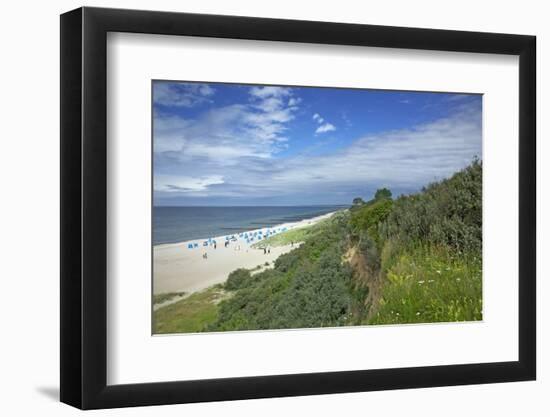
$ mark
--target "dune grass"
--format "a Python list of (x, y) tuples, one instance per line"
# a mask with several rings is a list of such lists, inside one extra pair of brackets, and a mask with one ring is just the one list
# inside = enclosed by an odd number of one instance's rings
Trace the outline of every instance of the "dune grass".
[(325, 226), (328, 219), (324, 219), (317, 223), (285, 231), (267, 238), (252, 245), (255, 248), (260, 248), (268, 246), (275, 247), (288, 245), (292, 243), (296, 244), (297, 243), (303, 242), (319, 233)]
[(158, 294), (153, 295), (153, 304), (160, 304), (166, 301), (168, 301), (174, 298), (183, 296), (187, 293), (183, 292), (172, 292), (168, 293), (164, 293)]
[(428, 323), (439, 322), (473, 321), (482, 320), (482, 270), (480, 257), (472, 254), (468, 256), (455, 254), (444, 248), (418, 248), (412, 251), (396, 256), (387, 270), (385, 284), (382, 291), (379, 309), (368, 324), (378, 324)]
[(227, 296), (221, 285), (216, 285), (203, 291), (192, 294), (188, 297), (180, 301), (161, 308), (154, 312), (153, 321), (154, 334), (179, 333), (185, 333), (200, 332), (207, 326), (215, 321), (218, 315), (218, 303)]

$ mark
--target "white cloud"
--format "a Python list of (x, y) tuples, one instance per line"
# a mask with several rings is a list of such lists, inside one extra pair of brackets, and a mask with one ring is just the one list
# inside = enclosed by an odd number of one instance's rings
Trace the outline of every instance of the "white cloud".
[(324, 133), (337, 130), (336, 129), (335, 126), (329, 123), (325, 123), (317, 128), (315, 132), (317, 134)]
[(291, 89), (286, 87), (268, 86), (255, 86), (250, 89), (249, 94), (254, 97), (262, 99), (270, 97), (274, 97), (278, 98), (287, 97), (292, 94)]
[(317, 121), (317, 123), (322, 124), (324, 122), (324, 118), (323, 118), (317, 113), (316, 112), (313, 116), (313, 120)]
[(295, 97), (291, 97), (288, 102), (288, 106), (291, 107), (296, 106), (302, 102), (301, 98)]
[(213, 175), (201, 177), (165, 175), (160, 174), (155, 176), (154, 181), (155, 179), (154, 189), (157, 191), (161, 191), (171, 193), (176, 193), (174, 192), (182, 193), (206, 190), (209, 186), (224, 183), (223, 176), (219, 175)]
[[(195, 119), (186, 119), (176, 116), (154, 115), (154, 148), (156, 165), (155, 175), (170, 173), (172, 177), (167, 177), (166, 181), (174, 179), (180, 174), (188, 181), (189, 172), (193, 173), (195, 178), (209, 178), (213, 174), (219, 175), (223, 171), (231, 170), (254, 169), (259, 171), (265, 168), (265, 162), (287, 147), (285, 133), (288, 128), (287, 124), (294, 119), (298, 101), (291, 89), (280, 87), (253, 87), (248, 90), (250, 101), (246, 103), (214, 108), (204, 111)], [(202, 191), (202, 189), (175, 183), (155, 183), (155, 192), (165, 192), (188, 188), (189, 192)], [(288, 106), (288, 101), (294, 98), (293, 106)]]
[(320, 126), (315, 130), (315, 134), (325, 133), (327, 132), (336, 130), (336, 127), (332, 124), (328, 122), (325, 123), (325, 119), (318, 113), (313, 114), (313, 120), (315, 120)]
[(153, 97), (154, 103), (167, 106), (171, 106), (192, 107), (198, 104), (210, 101), (209, 97), (213, 96), (215, 92), (214, 88), (207, 84), (192, 83), (155, 82), (153, 88)]
[(386, 186), (402, 189), (416, 189), (431, 182), (444, 178), (459, 170), (471, 162), (474, 156), (481, 157), (481, 110), (475, 106), (465, 106), (451, 116), (411, 128), (385, 132), (360, 138), (353, 142), (350, 146), (332, 154), (311, 157), (301, 156), (288, 161), (284, 168), (272, 177), (272, 186), (278, 185), (282, 188), (291, 189), (297, 192), (307, 192), (312, 189), (322, 189), (326, 192), (350, 189), (356, 187), (362, 188)]

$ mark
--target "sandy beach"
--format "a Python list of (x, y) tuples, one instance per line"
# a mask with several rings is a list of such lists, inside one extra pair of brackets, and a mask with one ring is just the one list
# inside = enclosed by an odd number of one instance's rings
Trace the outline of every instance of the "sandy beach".
[[(262, 241), (257, 238), (253, 241), (247, 242), (246, 238), (235, 233), (236, 241), (230, 241), (227, 247), (225, 247), (226, 236), (222, 236), (210, 238), (217, 241), (216, 250), (213, 244), (202, 246), (204, 239), (182, 242), (174, 244), (155, 245), (153, 249), (153, 294), (176, 292), (183, 292), (190, 293), (202, 290), (213, 285), (225, 282), (229, 273), (239, 268), (251, 269), (259, 266), (263, 266), (266, 262), (271, 263), (281, 255), (295, 249), (298, 244), (275, 247), (270, 247), (270, 253), (264, 254), (263, 249), (255, 249), (252, 245)], [(292, 223), (287, 223), (268, 228), (272, 235), (295, 229), (312, 225), (333, 215), (333, 212), (320, 216)], [(254, 235), (259, 236), (259, 231), (265, 237), (267, 228), (248, 231), (248, 235)], [(196, 242), (199, 246), (190, 249)], [(207, 255), (206, 260), (203, 255)]]

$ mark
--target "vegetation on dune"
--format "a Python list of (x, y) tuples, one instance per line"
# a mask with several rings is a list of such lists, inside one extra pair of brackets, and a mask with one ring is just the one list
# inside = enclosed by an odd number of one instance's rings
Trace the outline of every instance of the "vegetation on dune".
[(160, 304), (166, 301), (172, 300), (173, 299), (177, 297), (181, 297), (185, 295), (185, 292), (169, 292), (171, 293), (167, 293), (155, 294), (153, 296), (153, 304)]
[(218, 303), (227, 295), (220, 284), (203, 291), (192, 294), (188, 297), (177, 302), (161, 308), (154, 312), (153, 319), (153, 333), (157, 334), (176, 333), (187, 333), (203, 331), (211, 322), (215, 321), (218, 315)]
[(475, 159), (468, 167), (445, 180), (429, 185), (418, 193), (393, 199), (391, 191), (385, 188), (378, 190), (371, 201), (355, 198), (350, 209), (338, 212), (330, 218), (313, 226), (287, 231), (257, 244), (273, 246), (303, 241), (299, 247), (277, 258), (272, 269), (252, 271), (240, 268), (230, 274), (226, 283), (158, 310), (155, 315), (155, 332), (217, 331), (321, 327), (363, 324), (395, 324), (482, 320), (482, 163)]
[(352, 300), (350, 295), (351, 269), (342, 260), (347, 222), (346, 213), (338, 213), (330, 220), (317, 228), (314, 239), (308, 239), (298, 248), (279, 257), (275, 262), (274, 268), (252, 275), (242, 271), (230, 277), (224, 286), (227, 291), (235, 290), (232, 296), (220, 303), (218, 320), (207, 328), (214, 331), (316, 327), (342, 325), (346, 324)]
[(478, 320), (482, 319), (482, 163), (475, 159), (470, 166), (446, 180), (431, 185), (414, 195), (401, 197), (396, 200), (386, 220), (380, 223), (377, 231), (383, 244), (380, 259), (381, 290), (376, 311), (371, 311), (369, 323), (378, 324)]
[(386, 282), (382, 289), (382, 296), (380, 300), (378, 309), (369, 322), (371, 324), (424, 323), (481, 320), (482, 312), (481, 286), (482, 282), (481, 260), (478, 256), (464, 257), (444, 247), (419, 247), (404, 252), (395, 258), (385, 273)]
[(297, 243), (306, 241), (306, 240), (314, 238), (319, 232), (323, 230), (324, 224), (329, 220), (327, 219), (312, 225), (289, 230), (275, 235), (273, 235), (252, 245), (255, 248), (261, 248), (269, 246), (275, 247), (288, 245), (292, 243), (296, 244)]

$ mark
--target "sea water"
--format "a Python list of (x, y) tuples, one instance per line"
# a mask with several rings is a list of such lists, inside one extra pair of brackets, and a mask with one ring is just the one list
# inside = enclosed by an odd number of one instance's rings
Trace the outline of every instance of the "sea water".
[(212, 237), (230, 235), (251, 230), (275, 226), (284, 223), (294, 222), (315, 217), (344, 208), (343, 206), (279, 206), (203, 207), (153, 207), (153, 245), (187, 241), (197, 239), (206, 239)]

